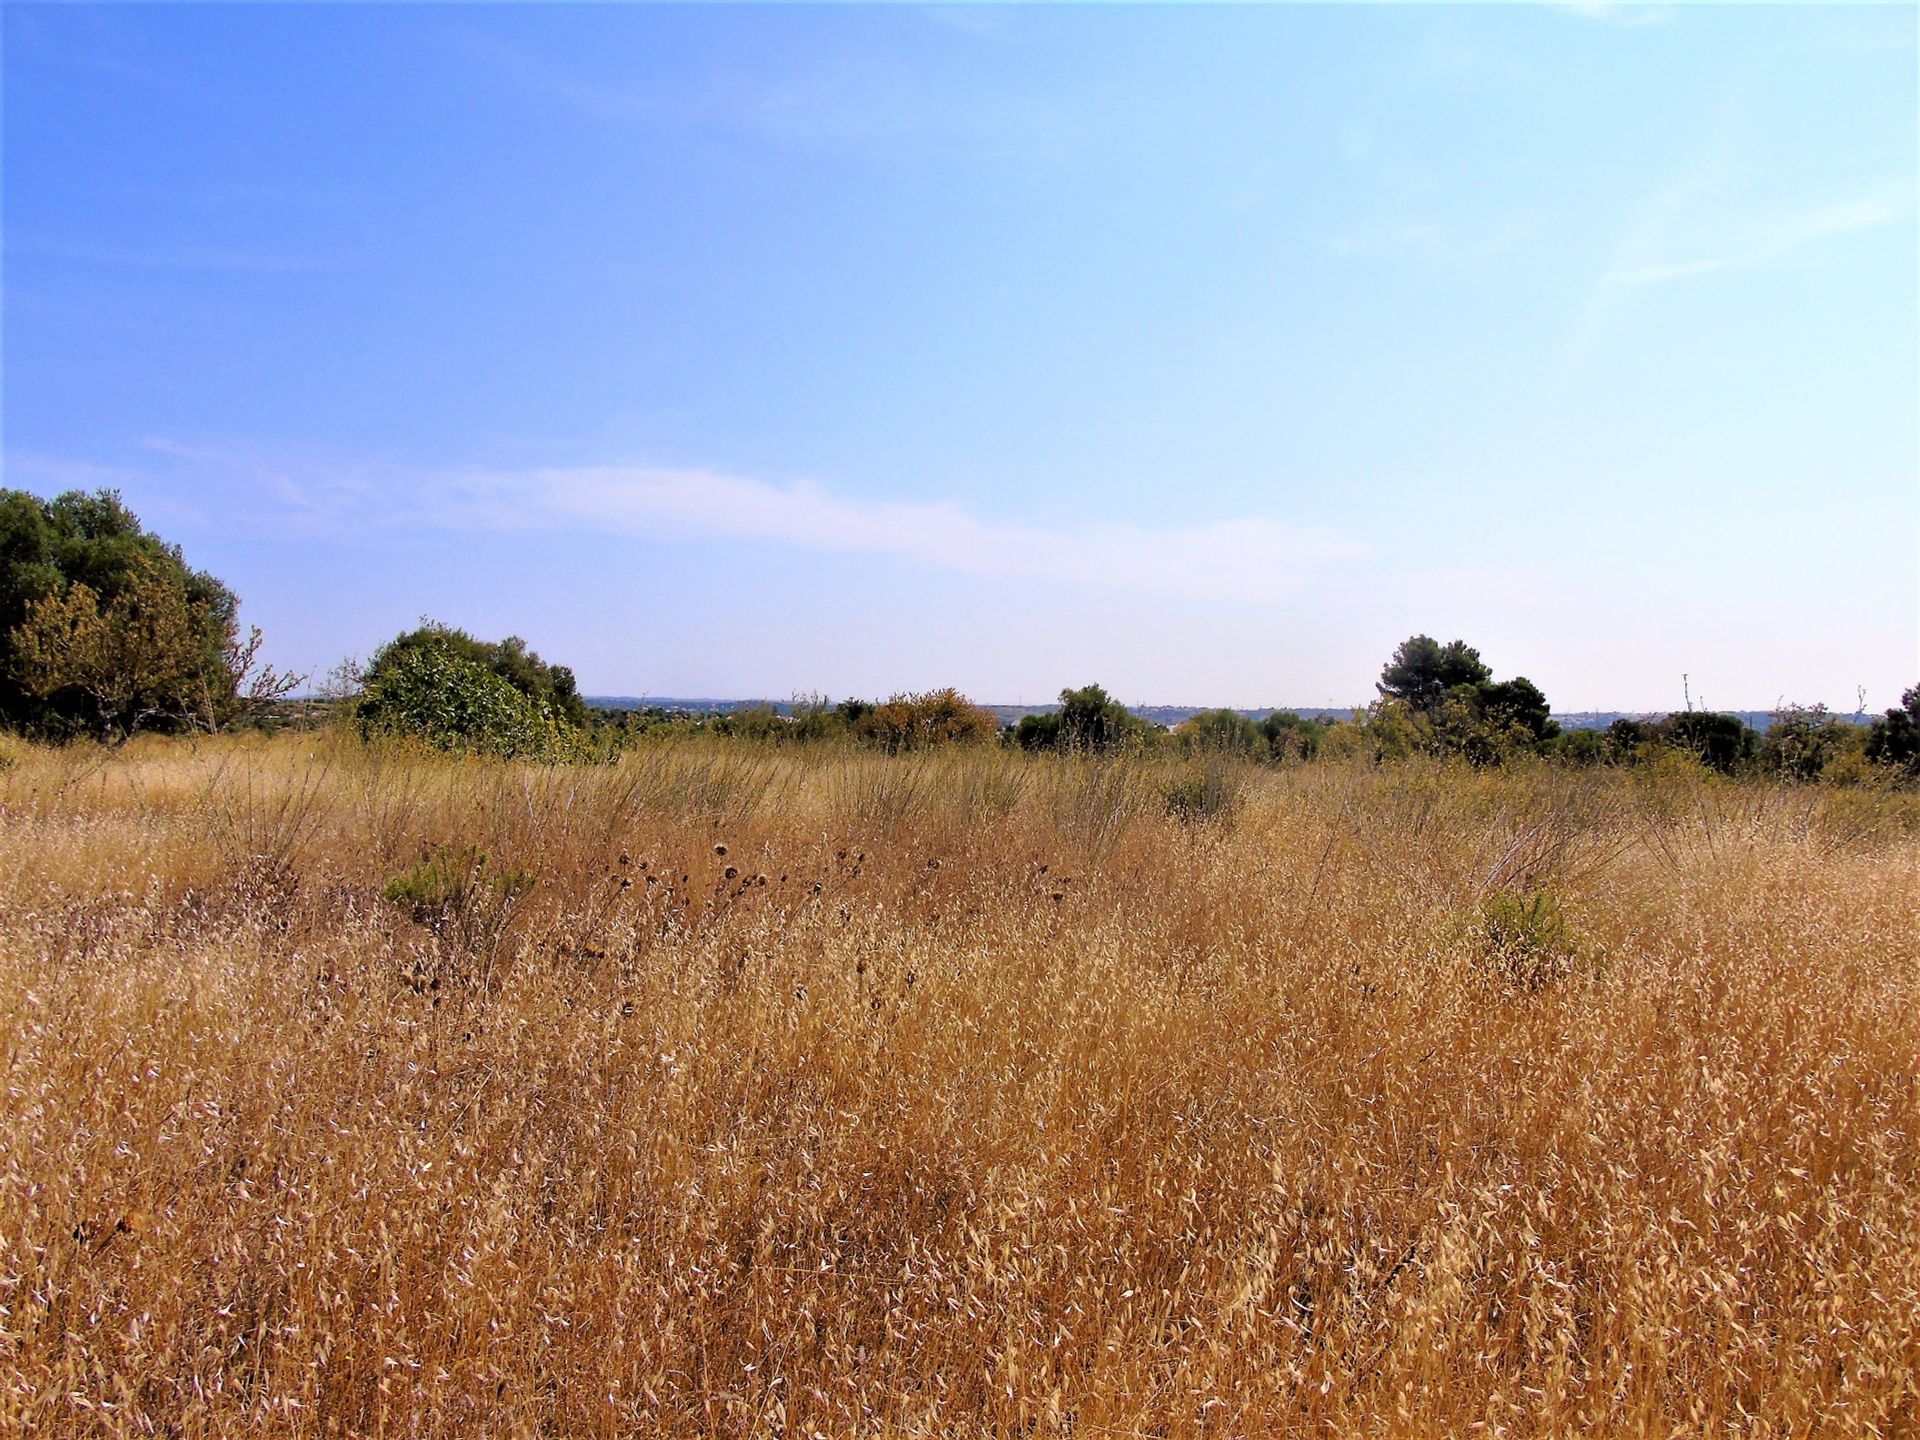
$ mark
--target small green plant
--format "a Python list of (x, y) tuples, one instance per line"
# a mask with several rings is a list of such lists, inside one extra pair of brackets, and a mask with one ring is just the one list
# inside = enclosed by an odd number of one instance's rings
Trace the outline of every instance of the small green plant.
[(1545, 889), (1526, 894), (1502, 890), (1490, 894), (1482, 904), (1476, 938), (1480, 952), (1492, 973), (1502, 982), (1531, 992), (1573, 975), (1585, 951), (1556, 899)]
[(519, 900), (535, 886), (535, 877), (524, 868), (510, 864), (490, 866), (487, 854), (472, 845), (456, 847), (434, 845), (411, 868), (389, 880), (382, 891), (385, 900), (401, 908), (435, 937), (437, 954), (434, 964), (415, 973), (415, 988), (437, 988), (450, 960), (477, 955), (489, 962)]
[(1245, 777), (1223, 756), (1216, 754), (1191, 766), (1182, 774), (1164, 787), (1163, 794), (1167, 815), (1186, 824), (1198, 824), (1231, 819), (1241, 803)]

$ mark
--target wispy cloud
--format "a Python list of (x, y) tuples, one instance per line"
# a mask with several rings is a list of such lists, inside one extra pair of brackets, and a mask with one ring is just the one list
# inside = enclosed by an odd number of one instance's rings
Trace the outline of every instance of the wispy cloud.
[(646, 77), (558, 62), (539, 50), (463, 26), (445, 32), (451, 49), (507, 81), (520, 92), (595, 120), (672, 131), (705, 128), (791, 149), (851, 153), (886, 159), (1059, 158), (1085, 139), (1070, 123), (1063, 98), (999, 81), (982, 67), (977, 82), (957, 91), (937, 83), (924, 56), (854, 49), (829, 56), (799, 54), (749, 70), (709, 69)]
[(1874, 199), (1830, 208), (1806, 214), (1781, 227), (1773, 236), (1739, 249), (1683, 260), (1657, 261), (1618, 267), (1603, 277), (1610, 286), (1635, 287), (1686, 279), (1725, 270), (1759, 265), (1819, 240), (1868, 229), (1891, 221), (1897, 212), (1889, 205)]
[(1551, 7), (1582, 18), (1620, 26), (1637, 27), (1664, 23), (1672, 19), (1672, 7), (1663, 4), (1621, 3), (1617, 0), (1545, 0)]
[[(718, 541), (890, 559), (965, 575), (1027, 579), (1168, 596), (1251, 600), (1294, 593), (1334, 564), (1364, 555), (1364, 547), (1345, 535), (1253, 515), (1172, 527), (1112, 522), (1044, 525), (986, 517), (951, 501), (897, 501), (848, 496), (809, 481), (776, 482), (705, 469), (623, 465), (418, 469), (388, 464), (275, 457), (151, 439), (143, 447), (154, 463), (144, 474), (152, 485), (220, 496), (249, 526), (271, 521), (311, 536), (357, 534), (368, 528), (574, 532), (656, 543)], [(137, 466), (93, 466), (41, 457), (30, 462), (34, 474), (129, 485)]]
[(268, 275), (318, 273), (341, 269), (338, 261), (314, 255), (229, 246), (151, 243), (117, 244), (78, 243), (29, 236), (9, 242), (14, 251), (84, 264), (164, 271), (203, 271)]
[(708, 471), (594, 466), (465, 477), (443, 487), (437, 501), (450, 520), (484, 524), (560, 523), (611, 529), (641, 537), (734, 539), (831, 552), (883, 556), (973, 575), (1023, 577), (1178, 594), (1250, 598), (1291, 590), (1334, 561), (1358, 554), (1358, 546), (1340, 537), (1298, 529), (1264, 517), (1234, 518), (1203, 525), (1160, 528), (1121, 524), (1044, 527), (984, 519), (953, 503), (869, 501), (838, 496), (812, 483), (780, 484)]
[(1341, 259), (1406, 259), (1435, 264), (1472, 264), (1500, 259), (1536, 240), (1542, 228), (1537, 217), (1518, 214), (1506, 217), (1477, 217), (1460, 221), (1426, 218), (1376, 219), (1341, 230), (1316, 233), (1311, 238), (1327, 252)]

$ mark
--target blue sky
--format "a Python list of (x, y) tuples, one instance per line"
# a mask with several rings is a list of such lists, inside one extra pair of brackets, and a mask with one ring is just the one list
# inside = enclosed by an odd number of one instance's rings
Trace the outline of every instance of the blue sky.
[(1096, 679), (1129, 701), (1309, 705), (1363, 701), (1392, 645), (1416, 630), (1471, 640), (1500, 674), (1529, 674), (1561, 709), (1677, 707), (1683, 672), (1708, 705), (1889, 704), (1920, 675), (1920, 314), (1916, 307), (1916, 27), (1913, 7), (835, 8), (7, 6), (5, 10), (5, 483), (41, 492), (104, 484), (238, 591), (277, 661), (319, 671), (429, 614), (486, 635), (519, 632), (598, 694), (880, 693), (952, 683), (987, 701), (1033, 700)]

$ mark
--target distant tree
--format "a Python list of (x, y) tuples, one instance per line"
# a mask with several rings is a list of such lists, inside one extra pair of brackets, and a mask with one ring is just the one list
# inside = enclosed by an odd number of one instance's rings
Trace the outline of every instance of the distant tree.
[(1685, 711), (1668, 716), (1655, 729), (1656, 738), (1669, 746), (1692, 753), (1707, 767), (1724, 774), (1733, 774), (1752, 762), (1758, 747), (1758, 738), (1753, 730), (1736, 716), (1707, 711)]
[(1518, 727), (1534, 742), (1551, 739), (1559, 733), (1559, 725), (1552, 720), (1549, 703), (1538, 687), (1524, 676), (1506, 681), (1480, 684), (1477, 688), (1481, 713), (1497, 727)]
[(1605, 732), (1608, 757), (1613, 764), (1630, 764), (1638, 759), (1641, 747), (1651, 738), (1651, 729), (1641, 722), (1627, 717), (1620, 717), (1612, 722)]
[(363, 687), (351, 711), (363, 734), (409, 737), (442, 749), (475, 751), (510, 758), (561, 760), (582, 757), (588, 750), (587, 736), (551, 699), (523, 688), (491, 661), (501, 654), (526, 664), (506, 667), (539, 689), (532, 669), (541, 663), (517, 641), (504, 650), (445, 627), (428, 625), (400, 636), (377, 652), (366, 668)]
[[(1541, 750), (1559, 731), (1544, 693), (1524, 676), (1497, 683), (1476, 649), (1457, 639), (1443, 646), (1424, 633), (1404, 640), (1383, 669), (1377, 688), (1382, 696), (1380, 734), (1409, 732), (1422, 747), (1462, 755), (1477, 765), (1495, 764), (1513, 753)], [(1385, 724), (1395, 706), (1405, 711), (1411, 726), (1396, 718)]]
[(1029, 751), (1059, 749), (1062, 729), (1062, 717), (1058, 711), (1030, 713), (1022, 716), (1007, 734), (1012, 744)]
[(1095, 684), (1060, 692), (1060, 711), (1023, 716), (1010, 734), (1013, 743), (1027, 750), (1054, 749), (1095, 753), (1112, 750), (1126, 743), (1144, 744), (1154, 732), (1151, 727), (1109, 696), (1102, 686)]
[(495, 642), (479, 640), (464, 630), (424, 619), (419, 627), (395, 637), (384, 646), (369, 667), (368, 676), (370, 680), (382, 664), (391, 665), (414, 649), (428, 649), (457, 656), (485, 667), (529, 699), (569, 725), (586, 726), (590, 720), (588, 708), (579, 693), (572, 670), (564, 665), (548, 664), (517, 635)]
[(1066, 748), (1098, 752), (1113, 749), (1129, 739), (1141, 739), (1148, 728), (1096, 683), (1079, 688), (1061, 691), (1061, 742)]
[(1449, 691), (1461, 686), (1478, 686), (1491, 680), (1491, 672), (1476, 649), (1457, 639), (1443, 646), (1423, 633), (1402, 641), (1382, 671), (1377, 687), (1383, 697), (1401, 700), (1416, 712), (1431, 715), (1438, 712)]
[(1215, 709), (1198, 712), (1177, 727), (1173, 733), (1185, 748), (1193, 752), (1237, 755), (1249, 758), (1264, 757), (1270, 753), (1270, 746), (1259, 725), (1249, 717), (1231, 709)]
[(993, 713), (977, 705), (951, 687), (929, 692), (895, 695), (882, 704), (867, 707), (854, 726), (856, 736), (891, 753), (944, 745), (982, 743), (998, 737), (999, 723)]
[(278, 672), (260, 662), (261, 637), (256, 627), (242, 638), (236, 622), (237, 600), (221, 581), (187, 567), (179, 550), (147, 531), (115, 492), (68, 492), (48, 501), (19, 490), (0, 490), (0, 723), (57, 738), (85, 733), (121, 741), (139, 729), (217, 728), (295, 688), (305, 677)]
[(863, 719), (875, 709), (873, 702), (854, 697), (847, 697), (836, 708), (845, 728), (852, 732)]
[(1877, 765), (1891, 767), (1911, 776), (1920, 776), (1920, 684), (1903, 691), (1900, 708), (1890, 708), (1869, 727), (1866, 749), (1867, 758)]
[(1785, 779), (1808, 782), (1818, 780), (1845, 753), (1858, 751), (1862, 744), (1861, 728), (1834, 717), (1822, 703), (1809, 706), (1791, 705), (1774, 712), (1772, 725), (1757, 741), (1757, 759), (1765, 769)]
[(1319, 754), (1322, 742), (1331, 727), (1326, 721), (1306, 719), (1294, 712), (1276, 710), (1258, 724), (1271, 758), (1276, 761), (1311, 760)]

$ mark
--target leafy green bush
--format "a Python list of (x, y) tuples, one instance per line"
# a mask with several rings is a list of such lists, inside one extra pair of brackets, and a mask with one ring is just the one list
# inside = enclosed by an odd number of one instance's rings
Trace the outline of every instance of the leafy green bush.
[(1201, 754), (1231, 754), (1252, 758), (1266, 754), (1269, 749), (1268, 741), (1260, 726), (1245, 714), (1229, 709), (1214, 709), (1194, 714), (1176, 728), (1173, 734), (1188, 751)]
[(591, 751), (585, 734), (557, 715), (548, 703), (527, 693), (464, 650), (453, 635), (415, 632), (381, 651), (371, 666), (352, 712), (362, 734), (410, 737), (444, 750), (469, 750), (503, 757), (557, 761), (584, 758)]
[(1753, 760), (1758, 748), (1758, 735), (1737, 716), (1707, 711), (1686, 711), (1670, 715), (1655, 728), (1655, 738), (1664, 744), (1691, 754), (1707, 767), (1722, 774), (1733, 774), (1746, 768)]
[(1146, 744), (1154, 733), (1153, 727), (1109, 696), (1102, 686), (1095, 684), (1075, 689), (1062, 690), (1060, 711), (1025, 715), (1011, 733), (1012, 742), (1027, 750), (1055, 749), (1073, 752), (1100, 753), (1120, 749), (1123, 745), (1140, 746)]
[(1292, 711), (1274, 711), (1261, 721), (1259, 727), (1273, 760), (1280, 762), (1314, 759), (1318, 756), (1322, 742), (1332, 727), (1327, 721), (1304, 718)]
[(1889, 709), (1870, 725), (1865, 754), (1868, 760), (1911, 778), (1920, 778), (1920, 684), (1903, 692), (1901, 707)]
[(378, 652), (369, 668), (369, 676), (414, 649), (444, 650), (489, 670), (563, 723), (584, 728), (590, 723), (591, 713), (578, 692), (574, 675), (568, 666), (547, 663), (517, 635), (495, 642), (480, 640), (462, 629), (424, 620), (418, 628), (395, 637)]

